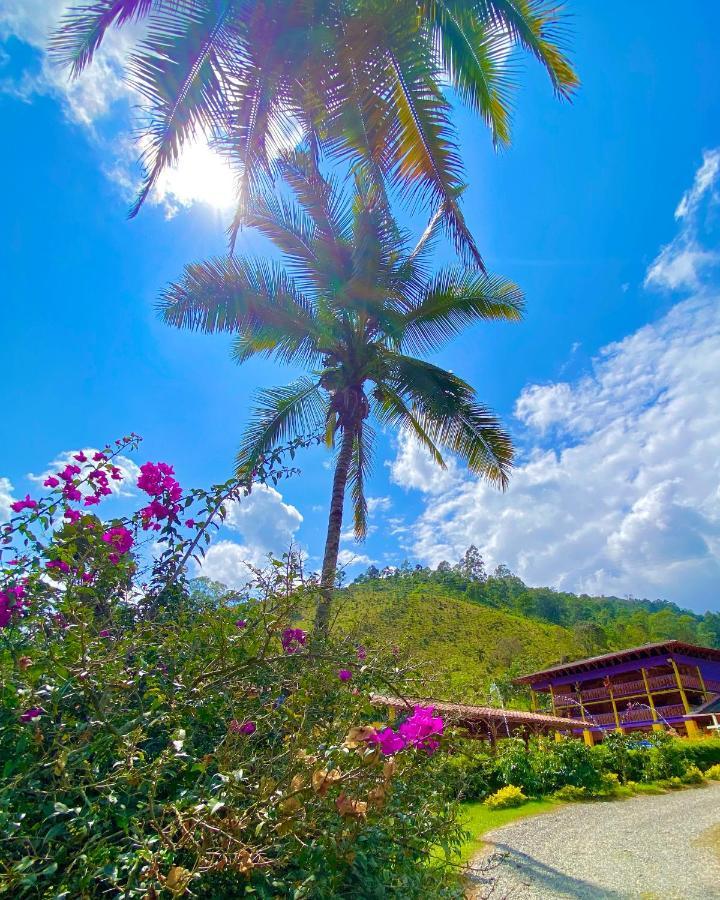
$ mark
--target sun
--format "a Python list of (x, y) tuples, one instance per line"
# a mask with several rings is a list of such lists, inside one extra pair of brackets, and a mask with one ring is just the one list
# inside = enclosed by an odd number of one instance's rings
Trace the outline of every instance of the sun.
[(195, 142), (186, 144), (176, 165), (165, 169), (158, 179), (154, 192), (156, 201), (165, 205), (171, 215), (182, 207), (189, 207), (197, 203), (205, 204), (218, 211), (228, 211), (234, 207), (236, 200), (236, 185), (234, 172), (220, 154), (209, 146), (205, 140), (201, 139)]

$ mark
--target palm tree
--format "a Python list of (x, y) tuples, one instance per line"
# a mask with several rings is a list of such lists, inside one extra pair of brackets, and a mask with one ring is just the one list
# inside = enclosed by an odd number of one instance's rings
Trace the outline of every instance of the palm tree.
[(335, 581), (346, 487), (351, 486), (355, 535), (362, 540), (366, 532), (365, 486), (373, 455), (373, 430), (368, 421), (371, 415), (383, 426), (409, 431), (443, 467), (442, 447), (460, 456), (471, 469), (505, 488), (512, 459), (512, 444), (494, 416), (478, 402), (471, 386), (456, 375), (413, 355), (433, 351), (466, 326), (479, 321), (520, 319), (523, 297), (513, 284), (474, 269), (449, 268), (432, 275), (428, 265), (437, 222), (413, 249), (395, 224), (381, 195), (358, 175), (352, 191), (342, 190), (337, 180), (322, 178), (310, 154), (296, 152), (281, 161), (285, 192), (256, 198), (248, 220), (283, 253), (285, 267), (263, 259), (228, 257), (187, 266), (182, 279), (165, 290), (159, 305), (163, 319), (172, 326), (236, 334), (232, 353), (239, 364), (258, 353), (308, 368), (309, 374), (288, 385), (262, 391), (237, 457), (238, 472), (252, 469), (260, 458), (288, 436), (324, 431), (327, 443), (337, 448), (316, 626), (326, 631)]
[(439, 210), (459, 249), (481, 267), (483, 263), (458, 203), (465, 179), (446, 86), (485, 120), (498, 146), (509, 141), (509, 114), (516, 70), (508, 53), (516, 47), (539, 60), (559, 97), (569, 97), (579, 81), (564, 51), (564, 19), (556, 0), (225, 0), (88, 0), (68, 11), (52, 42), (53, 55), (76, 76), (90, 63), (109, 29), (142, 20), (144, 31), (128, 64), (128, 83), (146, 100), (149, 123), (143, 133), (145, 180), (130, 215), (135, 215), (163, 169), (177, 161), (184, 142), (202, 133), (227, 151), (238, 166), (240, 202), (232, 229), (233, 241), (254, 192), (263, 187), (277, 152), (302, 142), (326, 146), (341, 158), (350, 159), (381, 186), (383, 177), (402, 186), (410, 201), (424, 200)]

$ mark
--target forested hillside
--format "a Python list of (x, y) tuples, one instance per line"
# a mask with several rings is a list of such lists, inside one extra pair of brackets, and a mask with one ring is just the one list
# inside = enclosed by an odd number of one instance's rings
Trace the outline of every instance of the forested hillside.
[(487, 575), (478, 551), (471, 547), (457, 566), (442, 564), (435, 570), (408, 566), (380, 571), (373, 567), (338, 594), (338, 624), (370, 642), (394, 643), (442, 671), (446, 698), (498, 699), (490, 685), (494, 681), (508, 700), (512, 694), (512, 676), (557, 662), (664, 639), (678, 639), (720, 647), (720, 614), (709, 612), (699, 616), (666, 601), (582, 595), (545, 588), (530, 588), (504, 566)]

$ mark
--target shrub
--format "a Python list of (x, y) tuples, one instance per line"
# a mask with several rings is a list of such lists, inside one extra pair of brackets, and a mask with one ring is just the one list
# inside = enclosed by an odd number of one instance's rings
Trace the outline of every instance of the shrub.
[[(428, 710), (416, 710), (394, 731), (369, 725), (379, 714), (367, 698), (392, 680), (399, 690), (417, 689), (421, 674), (388, 651), (370, 650), (360, 663), (353, 645), (306, 636), (297, 617), (315, 602), (317, 582), (304, 576), (298, 555), (290, 553), (251, 574), (246, 591), (234, 592), (186, 579), (185, 563), (203, 547), (226, 500), (241, 500), (251, 485), (232, 482), (209, 491), (182, 492), (169, 465), (145, 464), (137, 486), (152, 498), (135, 516), (104, 522), (92, 512), (115, 477), (114, 455), (135, 439), (86, 457), (49, 479), (50, 499), (21, 501), (0, 545), (0, 832), (4, 835), (0, 893), (20, 897), (146, 897), (187, 892), (206, 898), (242, 896), (316, 898), (457, 896), (455, 884), (444, 867), (425, 865), (432, 848), (454, 849), (462, 839), (454, 802), (442, 781), (443, 755), (436, 752), (442, 722)], [(267, 475), (283, 474), (276, 459)], [(338, 674), (350, 670), (350, 684)], [(160, 544), (154, 559), (148, 547)]]
[(520, 806), (526, 802), (528, 798), (519, 787), (512, 785), (508, 785), (494, 793), (484, 801), (486, 807), (492, 810), (497, 810), (511, 808)]
[(444, 780), (450, 790), (460, 799), (471, 802), (482, 800), (489, 795), (503, 786), (496, 759), (485, 752), (478, 751), (478, 741), (458, 741), (455, 748), (456, 752), (446, 755), (444, 763)]
[(560, 742), (547, 743), (539, 747), (532, 755), (532, 765), (538, 788), (540, 794), (549, 794), (567, 785), (583, 788), (590, 792), (598, 791), (602, 785), (601, 776), (590, 750), (583, 742), (575, 740), (567, 740)]
[(498, 776), (502, 785), (516, 785), (528, 795), (537, 796), (543, 792), (536, 770), (535, 764), (537, 760), (538, 750), (534, 749), (528, 752), (523, 741), (518, 738), (509, 738), (499, 742), (496, 761)]
[(586, 789), (572, 785), (565, 785), (565, 786), (555, 791), (553, 796), (557, 799), (562, 801), (571, 802), (581, 801), (589, 799), (591, 796), (590, 792)]
[(681, 777), (682, 782), (685, 784), (702, 784), (704, 781), (703, 773), (696, 765), (688, 765)]
[(714, 780), (720, 780), (720, 764), (716, 764), (708, 768), (705, 772), (705, 777)]
[(682, 740), (683, 754), (686, 760), (704, 770), (712, 766), (720, 763), (720, 738), (703, 738), (698, 740), (686, 739)]

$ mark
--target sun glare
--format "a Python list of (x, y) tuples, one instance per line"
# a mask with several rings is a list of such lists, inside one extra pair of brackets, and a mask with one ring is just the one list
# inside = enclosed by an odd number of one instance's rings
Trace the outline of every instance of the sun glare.
[(171, 214), (175, 212), (181, 207), (189, 207), (196, 203), (203, 203), (217, 210), (230, 210), (235, 204), (235, 177), (231, 168), (216, 151), (212, 150), (205, 141), (201, 140), (185, 147), (177, 165), (164, 171), (158, 180), (155, 193), (158, 201), (166, 205)]

